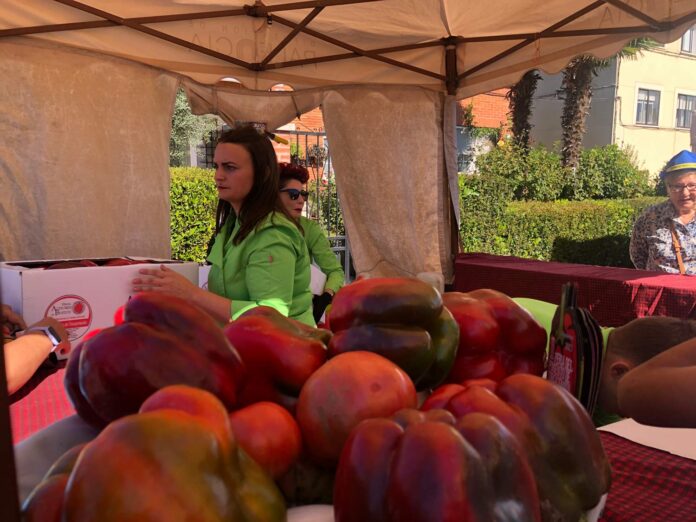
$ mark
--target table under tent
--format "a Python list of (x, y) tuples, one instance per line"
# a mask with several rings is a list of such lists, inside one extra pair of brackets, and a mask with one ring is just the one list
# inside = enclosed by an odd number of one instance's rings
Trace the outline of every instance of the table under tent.
[[(253, 121), (275, 130), (303, 113), (321, 105), (356, 272), (376, 276), (415, 276), (423, 273), (442, 282), (452, 282), (458, 232), (458, 204), (456, 148), (456, 101), (514, 83), (532, 68), (555, 74), (576, 56), (591, 54), (601, 58), (612, 56), (634, 37), (649, 36), (659, 42), (674, 41), (696, 20), (694, 0), (553, 0), (542, 2), (531, 0), (269, 0), (252, 4), (231, 0), (161, 0), (112, 2), (108, 0), (5, 0), (0, 6), (0, 214), (0, 260), (128, 256), (169, 257), (169, 186), (168, 155), (172, 110), (177, 89), (184, 88), (195, 114), (218, 114), (225, 122)], [(0, 444), (3, 462), (12, 462), (4, 381), (0, 376)], [(4, 473), (0, 493), (12, 495), (11, 475)], [(292, 92), (269, 92), (276, 83), (292, 86)]]

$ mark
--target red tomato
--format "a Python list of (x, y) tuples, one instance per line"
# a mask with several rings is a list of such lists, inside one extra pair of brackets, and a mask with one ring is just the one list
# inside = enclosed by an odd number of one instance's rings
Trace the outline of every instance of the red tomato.
[(240, 445), (250, 457), (258, 463), (272, 478), (276, 479), (284, 475), (297, 460), (301, 452), (302, 442), (300, 430), (295, 420), (287, 410), (278, 404), (267, 402), (257, 402), (239, 410), (232, 412), (229, 416), (234, 434)]
[(331, 466), (336, 464), (344, 444), (353, 428), (364, 419), (390, 416), (400, 409), (416, 407), (417, 399), (415, 388), (407, 374), (392, 362), (383, 357), (371, 352), (356, 351), (338, 355), (321, 366), (306, 382), (301, 391), (297, 407), (297, 418), (308, 455), (319, 464)]
[(118, 308), (117, 309), (114, 314), (114, 320), (113, 318), (114, 325), (119, 325), (124, 323), (125, 305), (123, 305)]
[(185, 385), (171, 385), (160, 389), (154, 393), (143, 402), (139, 411), (141, 413), (162, 410), (175, 410), (187, 413), (198, 418), (199, 422), (207, 425), (216, 433), (222, 447), (228, 450), (231, 446), (232, 438), (232, 431), (227, 412), (222, 402), (210, 392), (197, 388)]

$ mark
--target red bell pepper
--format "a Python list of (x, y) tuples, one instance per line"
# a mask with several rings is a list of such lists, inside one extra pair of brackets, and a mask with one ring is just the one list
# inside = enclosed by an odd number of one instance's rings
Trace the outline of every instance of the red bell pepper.
[(519, 442), (501, 423), (490, 415), (472, 414), (457, 420), (445, 410), (434, 410), (424, 413), (413, 410), (402, 410), (391, 419), (373, 419), (364, 421), (353, 430), (342, 452), (337, 472), (334, 493), (334, 509), (336, 522), (410, 522), (431, 521), (452, 522), (464, 520), (474, 522), (502, 521), (537, 522), (541, 521), (539, 502), (531, 469)]
[(186, 384), (207, 390), (219, 397), (229, 410), (237, 405), (239, 389), (244, 384), (245, 370), (239, 355), (230, 344), (213, 318), (198, 308), (181, 299), (154, 293), (143, 293), (135, 296), (127, 304), (125, 310), (125, 322), (117, 326), (105, 329), (79, 346), (71, 355), (65, 378), (66, 389), (78, 413), (87, 421), (100, 426), (125, 415), (137, 412), (144, 400), (157, 390), (170, 384)]
[(327, 353), (326, 343), (331, 336), (331, 332), (311, 327), (284, 316), (271, 307), (255, 307), (227, 325), (224, 329), (224, 334), (240, 354), (248, 373), (248, 378), (240, 394), (239, 401), (240, 407), (262, 401), (270, 401), (281, 405), (293, 412), (301, 389), (307, 379), (326, 361)]
[(143, 413), (128, 416), (113, 422), (83, 448), (65, 487), (62, 520), (77, 522), (137, 520), (143, 522), (170, 520), (221, 521), (226, 520), (278, 522), (286, 520), (286, 507), (281, 494), (271, 479), (239, 446), (232, 432), (226, 407), (210, 393), (191, 387), (175, 386), (162, 389), (143, 404)]
[(526, 374), (515, 374), (498, 383), (488, 380), (473, 381), (460, 385), (452, 384), (439, 387), (422, 405), (422, 410), (445, 408), (458, 418), (476, 411), (492, 415), (502, 422), (522, 444), (534, 471), (545, 517), (560, 516), (559, 520), (579, 520), (581, 515), (594, 507), (608, 490), (610, 479), (610, 468), (600, 440), (589, 416), (580, 403), (565, 390), (542, 378)]
[(460, 331), (458, 352), (447, 382), (461, 382), (468, 379), (487, 378), (498, 381), (509, 375), (516, 373), (529, 373), (541, 376), (544, 369), (547, 340), (546, 330), (524, 309), (507, 296), (494, 290), (482, 289), (466, 293), (452, 292), (443, 294), (443, 302), (453, 315), (459, 325)]
[(433, 287), (418, 279), (396, 278), (376, 278), (360, 280), (344, 287), (334, 297), (328, 316), (328, 322), (334, 335), (329, 344), (329, 357), (352, 351), (369, 351), (379, 354), (400, 366), (412, 379), (418, 390), (428, 389), (438, 385), (444, 380), (453, 364), (458, 344), (459, 329), (451, 313), (443, 306), (441, 296)]
[(36, 486), (25, 500), (22, 506), (22, 521), (27, 522), (62, 522), (62, 517), (64, 494), (70, 474), (86, 442), (75, 446), (64, 453), (50, 468), (40, 483)]

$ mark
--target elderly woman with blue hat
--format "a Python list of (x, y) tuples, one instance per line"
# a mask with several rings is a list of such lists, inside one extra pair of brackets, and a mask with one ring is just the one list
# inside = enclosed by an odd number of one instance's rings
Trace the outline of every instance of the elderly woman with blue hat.
[(639, 216), (634, 225), (630, 246), (630, 258), (637, 269), (696, 275), (696, 153), (684, 150), (670, 160), (659, 175), (664, 181), (669, 199), (662, 203), (649, 207)]

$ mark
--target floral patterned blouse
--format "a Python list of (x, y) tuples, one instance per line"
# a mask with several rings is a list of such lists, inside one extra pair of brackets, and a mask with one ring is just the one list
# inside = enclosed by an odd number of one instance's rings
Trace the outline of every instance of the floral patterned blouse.
[(637, 219), (634, 225), (630, 245), (630, 257), (635, 267), (639, 269), (672, 273), (679, 273), (678, 265), (670, 228), (670, 222), (674, 223), (675, 229), (681, 245), (683, 261), (687, 274), (696, 275), (696, 218), (686, 225), (679, 221), (677, 212), (669, 200), (647, 208)]

